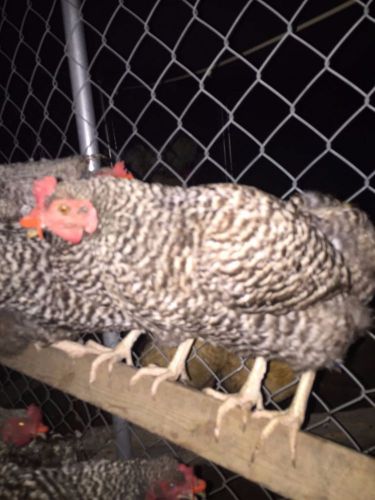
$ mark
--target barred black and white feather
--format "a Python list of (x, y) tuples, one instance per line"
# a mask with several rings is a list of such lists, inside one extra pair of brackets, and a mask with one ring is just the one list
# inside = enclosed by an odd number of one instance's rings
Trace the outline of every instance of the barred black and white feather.
[(183, 480), (182, 474), (178, 469), (178, 462), (171, 457), (164, 456), (156, 459), (134, 459), (126, 461), (101, 459), (67, 464), (60, 467), (42, 467), (36, 468), (21, 466), (13, 462), (0, 463), (0, 498), (4, 500), (26, 499), (43, 500), (57, 499), (62, 500), (71, 500), (76, 499), (89, 500), (144, 500), (148, 491), (160, 481), (174, 482)]
[[(22, 230), (0, 231), (0, 308), (18, 311), (49, 330), (50, 341), (88, 331), (95, 332), (134, 329), (150, 330), (163, 344), (176, 345), (188, 338), (199, 337), (220, 344), (240, 354), (285, 360), (297, 371), (328, 366), (341, 359), (358, 332), (370, 324), (370, 315), (366, 306), (373, 292), (375, 230), (366, 215), (335, 200), (325, 216), (317, 215), (314, 203), (310, 204), (311, 195), (285, 202), (252, 187), (224, 184), (193, 187), (188, 189), (107, 178), (59, 183), (54, 198), (79, 198), (91, 200), (98, 213), (100, 223), (96, 232), (73, 246), (55, 237), (51, 241), (27, 240)], [(346, 246), (353, 226), (339, 223), (347, 210), (362, 221), (361, 235), (355, 233), (357, 257)]]

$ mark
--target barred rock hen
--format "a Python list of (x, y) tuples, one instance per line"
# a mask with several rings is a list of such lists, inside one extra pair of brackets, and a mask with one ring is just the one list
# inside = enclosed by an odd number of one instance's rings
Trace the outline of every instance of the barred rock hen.
[[(375, 232), (365, 215), (361, 213), (362, 228), (355, 226), (352, 238), (361, 233), (358, 243), (359, 258), (336, 248), (333, 237), (306, 203), (285, 202), (252, 187), (224, 184), (193, 187), (189, 189), (105, 178), (84, 181), (60, 183), (45, 204), (44, 211), (50, 211), (48, 230), (62, 234), (70, 228), (81, 230), (82, 242), (73, 246), (61, 240), (26, 242), (19, 233), (1, 240), (0, 261), (5, 270), (0, 296), (0, 307), (14, 307), (30, 315), (41, 324), (79, 331), (102, 331), (106, 329), (150, 330), (163, 343), (180, 346), (168, 368), (147, 368), (140, 370), (133, 381), (146, 374), (156, 376), (153, 392), (162, 380), (179, 378), (194, 338), (199, 337), (224, 346), (242, 355), (257, 357), (251, 374), (238, 395), (214, 395), (225, 400), (219, 411), (216, 430), (218, 435), (224, 414), (233, 407), (261, 406), (260, 386), (269, 358), (287, 361), (295, 371), (302, 372), (300, 384), (290, 409), (283, 415), (273, 416), (264, 433), (266, 437), (278, 422), (283, 421), (292, 427), (292, 448), (294, 454), (296, 434), (304, 417), (307, 400), (317, 369), (330, 366), (341, 359), (358, 332), (368, 326), (370, 316), (366, 305), (373, 291), (373, 253)], [(83, 227), (78, 227), (67, 206), (70, 200), (89, 200), (96, 211), (99, 225), (92, 234), (83, 236)], [(58, 228), (53, 225), (53, 211), (59, 214)], [(362, 282), (370, 283), (365, 292), (360, 291)], [(327, 215), (327, 224), (335, 222)]]
[(126, 461), (100, 459), (68, 464), (58, 468), (43, 467), (36, 469), (21, 466), (11, 462), (0, 464), (0, 497), (5, 500), (10, 499), (32, 498), (40, 500), (54, 498), (67, 500), (76, 499), (87, 500), (91, 499), (100, 500), (156, 500), (160, 498), (167, 500), (176, 500), (180, 498), (192, 499), (205, 490), (205, 482), (195, 477), (191, 468), (177, 463), (173, 458), (164, 456), (153, 460), (137, 459)]

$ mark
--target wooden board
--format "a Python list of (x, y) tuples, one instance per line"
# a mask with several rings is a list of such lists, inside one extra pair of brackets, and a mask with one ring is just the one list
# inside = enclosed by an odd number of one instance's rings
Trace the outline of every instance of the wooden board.
[(64, 353), (52, 347), (38, 351), (31, 345), (22, 355), (0, 359), (1, 363), (117, 415), (223, 466), (288, 498), (307, 499), (337, 499), (341, 500), (359, 498), (363, 500), (375, 499), (375, 460), (339, 445), (305, 433), (299, 433), (296, 468), (291, 464), (287, 431), (281, 425), (271, 436), (252, 464), (250, 460), (252, 450), (266, 421), (249, 419), (247, 426), (243, 430), (241, 410), (235, 409), (226, 416), (221, 437), (217, 442), (213, 435), (216, 412), (220, 403), (207, 395), (175, 383), (166, 382), (161, 385), (154, 400), (150, 395), (151, 381), (148, 377), (139, 381), (137, 385), (130, 389), (129, 380), (136, 370), (121, 364), (115, 365), (112, 374), (108, 376), (106, 364), (99, 369), (97, 380), (90, 386), (89, 381), (90, 362), (94, 359), (90, 354), (78, 360), (71, 359)]

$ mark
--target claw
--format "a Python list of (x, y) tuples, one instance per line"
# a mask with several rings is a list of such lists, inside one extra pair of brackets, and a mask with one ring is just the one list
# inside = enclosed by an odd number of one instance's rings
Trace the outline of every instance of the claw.
[(174, 381), (178, 379), (179, 374), (173, 371), (168, 368), (159, 367), (154, 365), (149, 366), (144, 368), (140, 368), (136, 374), (131, 378), (129, 382), (130, 386), (134, 386), (142, 377), (149, 376), (156, 377), (152, 384), (151, 389), (151, 394), (154, 398), (161, 382), (168, 380)]
[(293, 400), (289, 408), (283, 412), (262, 410), (254, 412), (253, 418), (267, 418), (271, 420), (263, 429), (252, 454), (251, 459), (252, 463), (259, 452), (265, 441), (274, 431), (279, 424), (283, 424), (289, 428), (289, 444), (292, 464), (295, 468), (296, 462), (296, 453), (298, 432), (304, 420), (308, 399), (315, 377), (315, 372), (310, 370), (303, 373), (301, 377)]
[(143, 332), (142, 330), (131, 330), (122, 341), (120, 341), (116, 347), (112, 349), (90, 341), (86, 344), (92, 346), (94, 344), (98, 347), (94, 347), (99, 353), (98, 357), (92, 362), (90, 373), (90, 384), (95, 381), (98, 369), (100, 365), (109, 360), (108, 368), (108, 372), (111, 373), (115, 364), (125, 359), (127, 365), (133, 366), (132, 356), (131, 353), (132, 347), (138, 338)]
[(270, 420), (266, 426), (263, 429), (253, 451), (251, 458), (252, 463), (264, 444), (265, 440), (271, 435), (279, 424), (289, 427), (289, 443), (292, 463), (294, 467), (296, 463), (296, 448), (298, 433), (303, 421), (300, 416), (294, 413), (292, 408), (282, 412), (276, 411), (263, 411), (255, 412), (253, 416), (255, 418), (269, 418)]
[(131, 366), (133, 365), (131, 354), (131, 350), (133, 345), (137, 339), (143, 332), (140, 330), (131, 330), (126, 336), (114, 349), (107, 347), (92, 340), (90, 340), (84, 345), (74, 342), (66, 340), (57, 342), (52, 346), (67, 353), (73, 358), (80, 358), (87, 354), (93, 354), (97, 355), (96, 359), (92, 362), (90, 371), (89, 380), (90, 384), (96, 380), (98, 369), (104, 362), (109, 361), (108, 368), (110, 374), (115, 364), (125, 359), (126, 363)]
[(188, 339), (179, 345), (170, 363), (166, 368), (153, 365), (139, 369), (137, 373), (130, 379), (130, 386), (134, 386), (139, 380), (145, 376), (151, 376), (156, 377), (151, 386), (151, 394), (154, 398), (158, 389), (158, 388), (161, 383), (166, 380), (175, 381), (184, 373), (185, 367), (184, 367), (186, 359), (194, 342), (194, 339)]
[(223, 401), (217, 412), (216, 423), (214, 431), (214, 434), (217, 439), (219, 438), (224, 417), (229, 411), (238, 406), (242, 409), (242, 414), (243, 428), (246, 429), (249, 411), (255, 406), (262, 406), (261, 383), (265, 373), (267, 364), (266, 360), (259, 356), (255, 361), (253, 367), (247, 380), (238, 394), (223, 394), (212, 389), (207, 389), (203, 392)]

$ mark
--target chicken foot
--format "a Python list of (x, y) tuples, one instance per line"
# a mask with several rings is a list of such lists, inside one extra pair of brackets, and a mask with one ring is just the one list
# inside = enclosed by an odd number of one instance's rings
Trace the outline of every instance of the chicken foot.
[(179, 345), (172, 359), (167, 367), (160, 367), (153, 365), (139, 369), (137, 373), (130, 379), (130, 386), (136, 385), (137, 381), (145, 376), (149, 376), (156, 377), (151, 387), (151, 394), (153, 398), (155, 396), (159, 386), (164, 380), (176, 381), (185, 371), (185, 363), (191, 349), (196, 339), (187, 339)]
[(144, 332), (141, 330), (135, 329), (132, 330), (117, 344), (115, 348), (111, 348), (90, 340), (84, 345), (79, 343), (66, 340), (60, 341), (53, 344), (54, 347), (65, 352), (72, 358), (79, 358), (89, 354), (94, 354), (98, 356), (92, 363), (90, 371), (89, 382), (93, 383), (96, 378), (99, 366), (106, 361), (109, 360), (108, 369), (109, 373), (112, 371), (114, 364), (124, 359), (128, 365), (133, 366), (131, 350), (138, 337)]
[(93, 362), (91, 366), (90, 377), (90, 383), (95, 382), (97, 371), (100, 365), (109, 359), (108, 372), (111, 373), (114, 365), (120, 361), (125, 360), (127, 365), (134, 366), (131, 353), (133, 345), (142, 333), (144, 333), (143, 330), (134, 329), (128, 332), (124, 338), (113, 348), (106, 347), (93, 341), (89, 341), (90, 347), (94, 347), (94, 343), (99, 352), (97, 357)]
[(289, 428), (289, 440), (292, 462), (295, 467), (296, 460), (296, 449), (298, 433), (304, 420), (309, 397), (314, 381), (316, 373), (312, 370), (308, 370), (302, 374), (295, 394), (292, 402), (289, 408), (284, 411), (276, 411), (262, 410), (254, 412), (253, 418), (267, 418), (271, 420), (263, 429), (254, 450), (251, 459), (252, 462), (261, 448), (264, 442), (272, 433), (279, 424), (283, 424)]
[(258, 410), (263, 409), (263, 403), (261, 391), (261, 384), (265, 374), (267, 365), (267, 361), (261, 357), (257, 357), (250, 373), (245, 383), (237, 394), (224, 394), (208, 387), (204, 392), (220, 400), (224, 401), (217, 411), (216, 423), (214, 431), (215, 437), (219, 438), (220, 433), (224, 417), (231, 409), (238, 406), (242, 409), (243, 415), (243, 425), (246, 425), (250, 407), (251, 410), (255, 405)]

